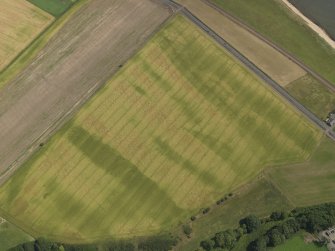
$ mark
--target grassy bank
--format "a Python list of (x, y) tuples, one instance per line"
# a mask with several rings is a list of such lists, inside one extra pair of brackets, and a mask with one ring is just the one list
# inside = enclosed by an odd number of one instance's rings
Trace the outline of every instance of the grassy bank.
[(278, 0), (255, 0), (251, 1), (247, 0), (211, 0), (225, 10), (239, 18), (269, 39), (286, 50), (294, 55), (307, 65), (330, 81), (335, 85), (335, 50), (333, 49), (315, 33), (305, 25), (302, 25), (302, 21), (294, 15)]

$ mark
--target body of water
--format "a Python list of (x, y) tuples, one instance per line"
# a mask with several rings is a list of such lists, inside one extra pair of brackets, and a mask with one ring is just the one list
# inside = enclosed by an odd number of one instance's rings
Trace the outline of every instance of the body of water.
[(307, 17), (327, 32), (327, 33), (335, 42), (335, 0), (288, 0)]

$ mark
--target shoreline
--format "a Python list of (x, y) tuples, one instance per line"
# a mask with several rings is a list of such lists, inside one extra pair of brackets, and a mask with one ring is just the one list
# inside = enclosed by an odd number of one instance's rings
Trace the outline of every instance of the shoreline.
[(310, 19), (307, 17), (299, 10), (292, 4), (287, 0), (282, 0), (282, 1), (289, 9), (289, 10), (293, 12), (304, 20), (311, 29), (315, 32), (329, 45), (335, 50), (335, 42), (326, 32), (326, 31), (317, 25)]

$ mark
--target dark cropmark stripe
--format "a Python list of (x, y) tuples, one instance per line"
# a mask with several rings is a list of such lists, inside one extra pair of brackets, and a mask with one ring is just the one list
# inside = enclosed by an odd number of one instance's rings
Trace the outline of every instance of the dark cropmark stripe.
[(162, 138), (157, 137), (154, 142), (158, 148), (158, 149), (162, 155), (166, 156), (168, 159), (177, 164), (186, 170), (188, 170), (191, 174), (195, 175), (200, 179), (202, 183), (219, 188), (223, 186), (219, 179), (217, 179), (214, 175), (209, 172), (205, 170), (200, 170), (202, 169), (198, 166), (192, 163), (190, 160), (186, 159), (173, 149), (171, 148), (169, 144), (161, 139)]
[[(183, 212), (163, 189), (160, 188), (156, 183), (139, 171), (137, 167), (109, 145), (104, 143), (97, 137), (91, 134), (80, 126), (73, 126), (68, 133), (68, 138), (72, 144), (78, 148), (88, 158), (98, 167), (102, 169), (107, 173), (120, 181), (126, 188), (124, 192), (120, 191), (125, 197), (119, 200), (116, 206), (118, 209), (121, 203), (126, 208), (125, 211), (130, 210), (131, 205), (139, 201), (138, 205), (131, 210), (137, 210), (145, 208), (147, 210), (152, 210), (159, 209), (162, 203), (165, 205), (161, 212), (162, 214), (166, 215), (166, 217), (175, 215), (175, 216)], [(132, 199), (127, 206), (128, 201), (124, 201), (127, 195), (131, 195)]]

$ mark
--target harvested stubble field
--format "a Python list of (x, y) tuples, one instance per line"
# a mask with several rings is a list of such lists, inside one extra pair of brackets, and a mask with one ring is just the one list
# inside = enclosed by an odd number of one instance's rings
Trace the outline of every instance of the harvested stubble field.
[(54, 35), (37, 56), (14, 80), (4, 86), (0, 91), (0, 173), (5, 172), (14, 162), (14, 168), (18, 166), (15, 161), (21, 156), (21, 160), (30, 154), (52, 131), (55, 124), (60, 123), (73, 107), (80, 104), (87, 99), (90, 93), (103, 84), (118, 70), (118, 66), (123, 63), (142, 46), (151, 34), (169, 17), (170, 13), (164, 6), (152, 1), (122, 0), (113, 1), (107, 0), (96, 0), (94, 1), (84, 1), (80, 7), (66, 22), (58, 32)]
[(321, 133), (252, 74), (245, 69), (194, 25), (181, 16), (176, 16), (99, 92), (85, 105), (82, 110), (0, 189), (0, 203), (2, 212), (22, 227), (53, 238), (74, 241), (112, 236), (138, 236), (169, 229), (202, 207), (211, 203), (226, 192), (250, 180), (267, 165), (302, 161), (307, 159), (318, 143)]
[(0, 72), (28, 45), (34, 40), (36, 36), (46, 28), (54, 19), (52, 16), (25, 0), (1, 0), (0, 3)]

